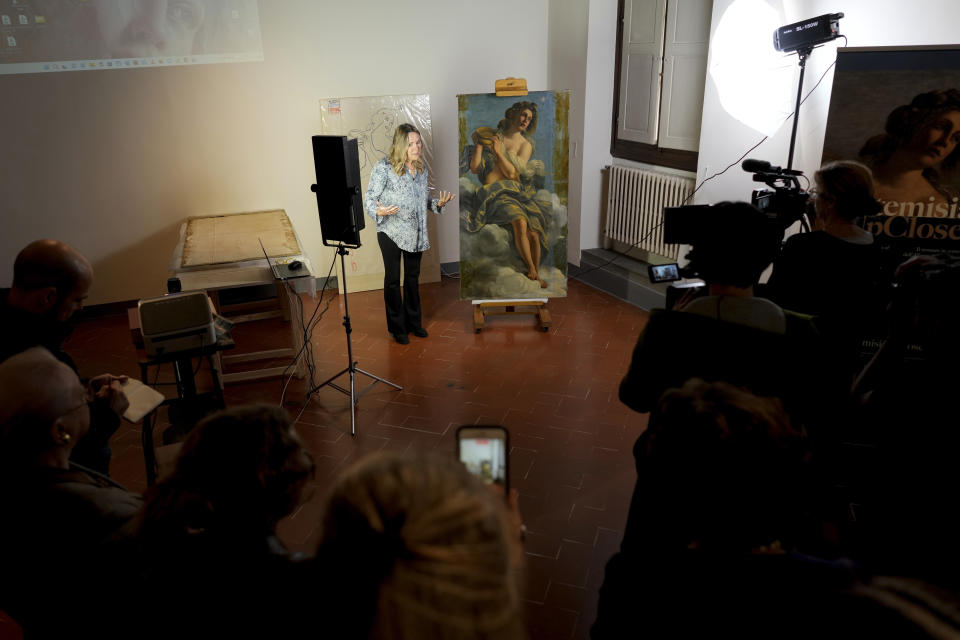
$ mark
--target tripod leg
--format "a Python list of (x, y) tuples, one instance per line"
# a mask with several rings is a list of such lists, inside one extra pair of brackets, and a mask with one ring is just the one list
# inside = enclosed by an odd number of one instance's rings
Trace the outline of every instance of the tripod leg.
[(363, 374), (377, 381), (384, 383), (393, 387), (399, 390), (403, 390), (403, 387), (383, 378), (370, 373), (357, 367), (354, 367), (355, 371)]
[(336, 374), (332, 376), (322, 383), (319, 384), (307, 393), (311, 394), (323, 387), (328, 385), (332, 386), (336, 388), (336, 385), (331, 384), (334, 380), (352, 369), (349, 365), (348, 367), (342, 370)]
[[(355, 413), (359, 396), (378, 382), (382, 382), (402, 391), (402, 387), (394, 383), (357, 368), (353, 359), (352, 342), (351, 334), (352, 330), (349, 313), (348, 302), (348, 290), (346, 282), (345, 256), (347, 252), (341, 244), (337, 251), (341, 259), (341, 272), (344, 278), (343, 286), (344, 320), (343, 324), (346, 333), (348, 357), (348, 367), (309, 391), (308, 397), (322, 387), (329, 386), (350, 396), (351, 426), (351, 436), (356, 436), (356, 424)], [(356, 391), (356, 371), (376, 380), (359, 394)], [(337, 378), (345, 373), (350, 373), (349, 389), (343, 388), (333, 382)]]
[(355, 436), (356, 432), (355, 425), (356, 404), (357, 400), (355, 386), (355, 370), (354, 363), (351, 362), (350, 371), (350, 399), (351, 421), (351, 436)]

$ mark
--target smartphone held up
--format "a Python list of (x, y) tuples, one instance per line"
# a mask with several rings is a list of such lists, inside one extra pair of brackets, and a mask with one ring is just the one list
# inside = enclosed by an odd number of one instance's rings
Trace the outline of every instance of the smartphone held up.
[(509, 489), (508, 456), (508, 432), (503, 426), (481, 426), (470, 425), (458, 427), (456, 434), (458, 457), (470, 472), (478, 476), (487, 484), (495, 484), (501, 486), (506, 494)]

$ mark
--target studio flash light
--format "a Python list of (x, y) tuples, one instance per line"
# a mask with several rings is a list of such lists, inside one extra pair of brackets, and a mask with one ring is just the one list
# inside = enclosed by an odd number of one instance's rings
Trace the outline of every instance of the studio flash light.
[(800, 50), (809, 50), (816, 46), (840, 37), (839, 28), (839, 20), (844, 17), (843, 13), (824, 14), (824, 15), (783, 26), (774, 31), (774, 46), (777, 51), (789, 53)]

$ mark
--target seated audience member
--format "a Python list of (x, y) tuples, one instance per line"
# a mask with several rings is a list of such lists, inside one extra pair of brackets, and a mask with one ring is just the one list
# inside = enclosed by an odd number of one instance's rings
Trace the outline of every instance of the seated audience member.
[(136, 543), (151, 611), (158, 598), (168, 603), (162, 619), (153, 615), (153, 637), (182, 637), (184, 633), (201, 636), (214, 632), (259, 634), (269, 629), (279, 637), (294, 630), (283, 625), (296, 623), (290, 616), (293, 598), (304, 594), (305, 587), (297, 578), (301, 568), (276, 535), (277, 523), (297, 508), (315, 467), (283, 408), (265, 405), (253, 405), (222, 410), (200, 421), (185, 440), (172, 472), (146, 493), (144, 509), (137, 519)]
[(43, 348), (34, 347), (8, 358), (0, 366), (0, 510), (3, 522), (0, 531), (0, 608), (21, 623), (26, 637), (76, 637), (92, 634), (103, 637), (101, 622), (111, 615), (106, 611), (115, 606), (113, 577), (131, 518), (142, 504), (139, 497), (114, 485), (102, 476), (71, 469), (69, 461), (72, 448), (89, 429), (89, 411), (84, 388), (74, 372)]
[(800, 555), (794, 551), (799, 532), (804, 528), (808, 499), (802, 443), (778, 400), (761, 398), (722, 382), (709, 383), (693, 378), (680, 389), (667, 390), (634, 448), (638, 477), (620, 551), (609, 561), (600, 593), (597, 619), (591, 632), (593, 638), (654, 637), (822, 637), (814, 633), (825, 618), (821, 615), (853, 578), (845, 567)]
[(955, 396), (960, 384), (960, 340), (956, 328), (960, 322), (960, 261), (925, 257), (909, 261), (898, 270), (889, 334), (860, 377), (854, 391), (862, 399), (864, 411), (862, 435), (876, 445), (877, 455), (870, 485), (873, 502), (864, 506), (861, 518), (870, 561), (882, 572), (914, 576), (955, 589), (960, 589), (960, 553), (955, 542), (960, 535), (960, 519), (955, 494), (959, 479), (960, 432), (957, 428)]
[(374, 453), (347, 470), (333, 488), (322, 523), (318, 562), (325, 579), (332, 581), (331, 611), (334, 615), (330, 637), (376, 639), (518, 639), (526, 637), (521, 618), (519, 567), (521, 557), (517, 512), (509, 513), (502, 496), (494, 493), (456, 459), (449, 457)]
[[(781, 229), (771, 224), (763, 214), (747, 203), (721, 203), (712, 208), (712, 221), (689, 255), (690, 265), (707, 284), (707, 295), (693, 299), (670, 311), (654, 310), (637, 341), (628, 371), (619, 388), (619, 400), (637, 412), (650, 412), (666, 389), (678, 387), (691, 377), (699, 377), (709, 381), (721, 380), (747, 388), (759, 395), (781, 397), (794, 419), (816, 415), (816, 408), (828, 399), (812, 390), (824, 383), (830, 371), (825, 360), (818, 359), (819, 339), (809, 319), (786, 311), (769, 300), (754, 296), (754, 287), (777, 252)], [(814, 367), (826, 369), (818, 377)]]
[(871, 234), (856, 224), (858, 218), (879, 213), (882, 205), (874, 198), (874, 183), (869, 169), (860, 163), (849, 161), (837, 161), (825, 165), (814, 174), (816, 188), (812, 195), (815, 211), (811, 232), (795, 234), (789, 238), (775, 264), (764, 294), (783, 308), (820, 317), (819, 325), (827, 337), (831, 337), (850, 354), (851, 378), (860, 341), (869, 327), (879, 327), (882, 316), (883, 295), (881, 287), (883, 269), (880, 250)]
[[(33, 346), (43, 346), (76, 372), (78, 368), (62, 346), (72, 330), (71, 318), (81, 307), (94, 278), (91, 264), (76, 250), (61, 241), (45, 239), (30, 243), (15, 258), (13, 282), (11, 289), (0, 289), (0, 361)], [(90, 379), (87, 385), (90, 398), (91, 428), (82, 441), (74, 444), (73, 459), (78, 463), (108, 475), (110, 457), (109, 440), (119, 427), (120, 418), (129, 405), (121, 386), (127, 377), (104, 374)]]

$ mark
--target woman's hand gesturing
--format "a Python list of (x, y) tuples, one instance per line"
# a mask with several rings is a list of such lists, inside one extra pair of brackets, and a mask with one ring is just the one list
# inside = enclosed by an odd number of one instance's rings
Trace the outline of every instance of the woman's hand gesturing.
[(457, 196), (453, 192), (441, 191), (437, 199), (437, 209), (441, 208)]
[(396, 214), (399, 210), (399, 206), (393, 205), (395, 206), (384, 207), (378, 200), (377, 205), (377, 216), (386, 216)]

